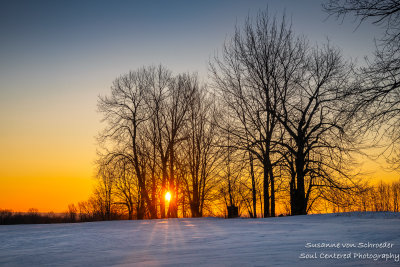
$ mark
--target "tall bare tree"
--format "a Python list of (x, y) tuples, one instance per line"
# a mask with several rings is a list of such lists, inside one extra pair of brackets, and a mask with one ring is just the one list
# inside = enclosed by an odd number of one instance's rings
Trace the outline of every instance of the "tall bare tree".
[(157, 104), (155, 111), (156, 120), (158, 150), (161, 161), (162, 176), (161, 211), (161, 216), (165, 217), (165, 200), (163, 199), (166, 191), (169, 190), (171, 194), (167, 213), (168, 217), (178, 217), (177, 200), (178, 192), (176, 174), (175, 175), (176, 165), (176, 150), (180, 142), (186, 139), (184, 128), (187, 119), (189, 107), (193, 94), (196, 89), (195, 77), (188, 74), (183, 74), (169, 79), (168, 87), (163, 90), (157, 91), (154, 98)]
[(391, 141), (388, 150), (391, 154), (390, 161), (394, 167), (400, 170), (400, 92), (400, 1), (396, 0), (365, 0), (361, 1), (351, 0), (329, 0), (323, 6), (324, 10), (329, 14), (338, 18), (343, 18), (347, 15), (353, 15), (359, 23), (370, 22), (378, 27), (382, 28), (382, 32), (381, 36), (377, 36), (375, 53), (372, 60), (367, 60), (367, 66), (360, 68), (358, 73), (359, 81), (359, 85), (353, 93), (353, 99), (352, 103), (355, 107), (354, 112), (361, 112), (360, 119), (366, 129), (370, 129), (383, 130), (384, 134)]
[[(166, 132), (167, 122), (165, 113), (168, 106), (168, 101), (169, 93), (173, 84), (173, 77), (170, 71), (160, 65), (156, 68), (152, 67), (153, 71), (151, 72), (150, 79), (151, 80), (150, 93), (146, 101), (151, 113), (149, 125), (148, 123), (146, 133), (148, 141), (151, 144), (152, 148), (150, 149), (151, 159), (149, 163), (152, 182), (152, 197), (154, 200), (159, 199), (161, 218), (165, 218), (166, 214), (166, 210), (165, 195), (167, 191), (168, 177), (168, 162), (170, 145), (168, 138), (168, 133)], [(156, 177), (157, 174), (161, 176), (161, 188), (157, 194)], [(154, 209), (156, 209), (156, 205), (154, 202)]]
[(179, 150), (183, 152), (180, 154), (182, 165), (187, 171), (186, 179), (184, 181), (186, 191), (190, 206), (192, 217), (199, 217), (203, 216), (204, 205), (216, 184), (216, 178), (220, 161), (221, 150), (218, 144), (219, 137), (214, 120), (217, 111), (216, 103), (213, 95), (206, 91), (205, 86), (201, 86), (197, 79), (193, 79), (194, 87), (193, 97), (189, 103), (188, 118), (185, 127), (185, 133), (186, 139), (182, 142)]
[[(146, 158), (147, 153), (144, 139), (140, 133), (145, 122), (149, 120), (149, 110), (145, 100), (148, 94), (150, 82), (148, 73), (154, 71), (152, 68), (143, 68), (136, 71), (132, 71), (116, 79), (111, 88), (111, 96), (99, 96), (98, 109), (103, 115), (103, 121), (107, 123), (107, 126), (101, 134), (99, 139), (104, 145), (108, 141), (112, 142), (113, 146), (111, 150), (105, 148), (110, 159), (121, 157), (130, 161), (134, 170), (135, 177), (137, 177), (140, 195), (140, 199), (144, 202), (140, 205), (143, 207), (145, 202), (151, 218), (157, 218), (157, 213), (151, 202), (146, 185)], [(144, 217), (144, 209), (141, 209), (138, 215), (139, 220)]]
[(349, 159), (353, 141), (348, 134), (349, 117), (343, 101), (350, 88), (349, 80), (351, 72), (350, 66), (342, 59), (340, 52), (328, 43), (321, 48), (309, 46), (304, 38), (295, 35), (283, 16), (280, 22), (265, 12), (259, 14), (254, 22), (248, 19), (243, 30), (237, 29), (231, 41), (225, 45), (221, 59), (217, 57), (211, 67), (216, 87), (220, 90), (223, 99), (235, 122), (235, 129), (232, 133), (236, 141), (236, 147), (250, 152), (259, 160), (264, 171), (264, 216), (275, 215), (275, 188), (278, 166), (285, 166), (290, 178), (289, 185), (292, 215), (306, 214), (314, 202), (323, 194), (326, 187), (334, 187), (344, 191), (351, 188), (354, 182), (345, 171), (343, 160)]
[(301, 73), (291, 86), (278, 93), (282, 98), (278, 108), (273, 113), (286, 132), (280, 144), (288, 152), (284, 155), (291, 178), (290, 183), (291, 211), (292, 215), (307, 214), (312, 204), (313, 190), (317, 189), (316, 198), (324, 193), (323, 187), (334, 187), (343, 190), (352, 188), (354, 182), (346, 171), (351, 164), (350, 152), (353, 148), (353, 140), (349, 134), (350, 127), (345, 105), (343, 98), (351, 87), (349, 80), (351, 72), (350, 67), (342, 58), (339, 50), (334, 48), (329, 43), (321, 48), (317, 47), (305, 50), (306, 52), (301, 63)]
[(275, 216), (275, 178), (273, 169), (279, 158), (276, 152), (276, 141), (280, 139), (279, 132), (275, 130), (279, 122), (273, 111), (278, 108), (279, 92), (291, 85), (296, 78), (304, 56), (305, 44), (304, 40), (295, 37), (292, 32), (291, 27), (283, 16), (280, 22), (275, 18), (270, 18), (266, 12), (260, 12), (254, 22), (248, 18), (243, 29), (237, 28), (233, 37), (224, 47), (223, 53), (220, 58), (216, 57), (210, 68), (217, 88), (221, 91), (223, 99), (235, 120), (235, 130), (233, 134), (237, 141), (237, 146), (248, 151), (262, 164), (264, 172), (263, 190), (264, 194), (264, 217)]

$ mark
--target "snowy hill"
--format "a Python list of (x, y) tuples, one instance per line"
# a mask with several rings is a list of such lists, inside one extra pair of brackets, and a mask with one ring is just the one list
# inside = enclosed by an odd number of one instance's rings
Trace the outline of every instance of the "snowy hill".
[(315, 215), (258, 219), (227, 219), (211, 218), (98, 222), (70, 224), (30, 225), (0, 225), (0, 265), (9, 266), (181, 266), (295, 266), (400, 266), (400, 213), (384, 213), (354, 213)]

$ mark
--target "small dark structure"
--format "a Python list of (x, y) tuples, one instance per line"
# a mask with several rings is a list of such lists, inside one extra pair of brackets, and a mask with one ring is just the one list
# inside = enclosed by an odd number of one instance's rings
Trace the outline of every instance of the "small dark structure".
[(234, 206), (227, 206), (228, 216), (228, 218), (234, 218), (238, 217), (238, 207), (233, 205)]

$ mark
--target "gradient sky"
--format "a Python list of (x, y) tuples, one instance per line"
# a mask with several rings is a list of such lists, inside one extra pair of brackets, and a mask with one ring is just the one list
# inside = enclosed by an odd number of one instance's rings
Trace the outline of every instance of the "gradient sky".
[[(268, 7), (271, 14), (281, 14), (284, 10), (291, 19), (296, 33), (307, 35), (311, 43), (325, 42), (328, 37), (331, 42), (341, 48), (345, 56), (363, 62), (363, 56), (370, 54), (374, 47), (373, 39), (379, 30), (365, 23), (355, 31), (356, 26), (350, 18), (342, 23), (328, 17), (321, 9), (321, 1), (259, 1), (253, 0), (207, 1), (56, 1), (37, 1), (2, 0), (0, 4), (0, 208), (10, 208), (16, 211), (24, 211), (32, 207), (37, 208), (41, 211), (64, 211), (68, 204), (87, 199), (91, 192), (94, 182), (94, 161), (96, 157), (96, 145), (95, 136), (102, 127), (96, 109), (97, 95), (107, 93), (113, 80), (120, 75), (141, 66), (161, 63), (176, 73), (197, 71), (202, 78), (207, 81), (207, 65), (209, 60), (221, 47), (225, 39), (233, 33), (235, 24), (241, 25), (248, 14), (253, 15), (259, 10)], [(388, 175), (379, 171), (370, 175), (377, 177)]]

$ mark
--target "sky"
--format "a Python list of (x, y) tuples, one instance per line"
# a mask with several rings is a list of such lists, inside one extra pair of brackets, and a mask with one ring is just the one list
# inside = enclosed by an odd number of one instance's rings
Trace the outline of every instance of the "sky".
[[(0, 207), (22, 212), (34, 207), (42, 211), (64, 212), (69, 204), (88, 199), (94, 185), (94, 173), (96, 154), (96, 136), (102, 128), (101, 118), (96, 107), (98, 96), (107, 94), (113, 80), (124, 73), (142, 66), (163, 64), (175, 73), (186, 72), (197, 72), (203, 81), (208, 81), (208, 62), (221, 48), (225, 40), (229, 39), (236, 25), (241, 26), (248, 15), (253, 16), (260, 10), (268, 10), (279, 17), (284, 12), (291, 19), (295, 33), (307, 36), (311, 44), (330, 42), (342, 49), (343, 55), (362, 64), (363, 58), (374, 50), (374, 37), (379, 36), (380, 29), (366, 23), (357, 28), (357, 24), (349, 18), (339, 22), (322, 11), (321, 5), (324, 1), (310, 0), (304, 1), (252, 0), (156, 1), (63, 1), (57, 0), (41, 1), (1, 0), (0, 5)], [(371, 175), (376, 178), (389, 176), (379, 166), (368, 164), (372, 170)]]

